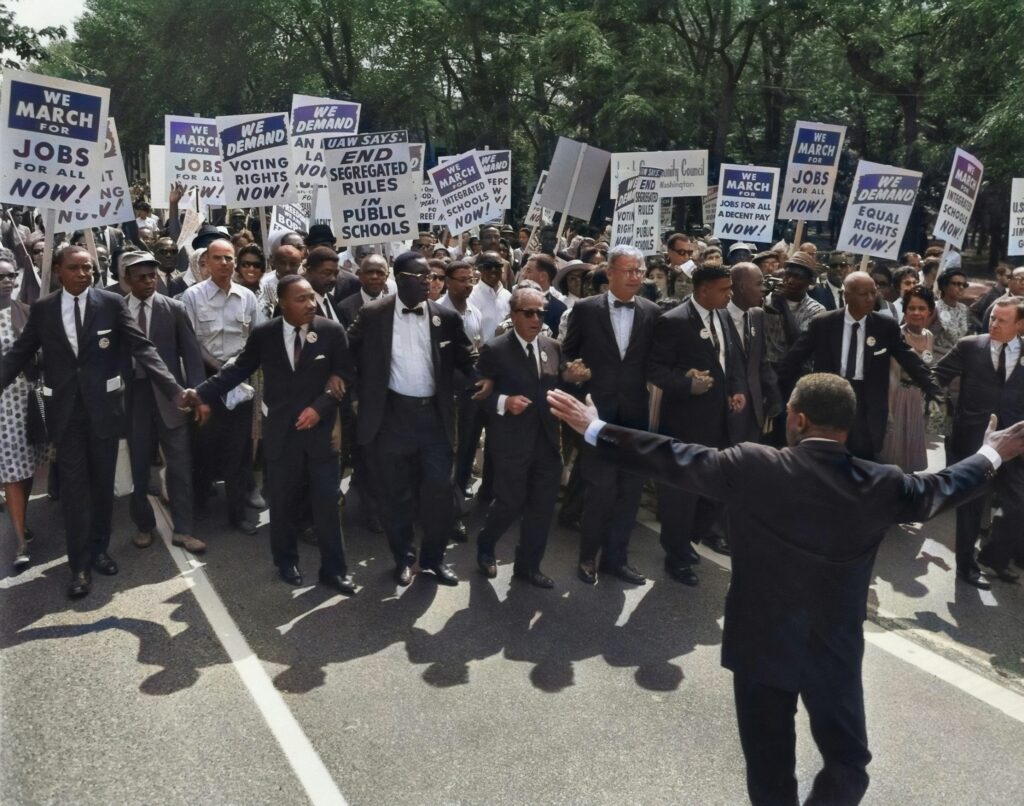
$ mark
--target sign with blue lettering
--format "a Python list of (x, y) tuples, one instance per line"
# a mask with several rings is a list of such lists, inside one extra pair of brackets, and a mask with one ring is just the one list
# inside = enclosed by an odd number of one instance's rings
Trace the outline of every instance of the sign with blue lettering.
[(100, 205), (97, 213), (73, 212), (67, 210), (57, 211), (56, 224), (58, 231), (69, 231), (91, 227), (120, 224), (134, 219), (134, 215), (124, 161), (120, 147), (114, 118), (109, 116), (105, 144), (103, 176), (100, 188)]
[(109, 99), (109, 89), (15, 70), (4, 72), (4, 88), (0, 107), (0, 201), (73, 213), (96, 214), (100, 210)]
[(714, 221), (714, 237), (736, 241), (760, 243), (770, 243), (773, 235), (776, 195), (778, 187), (779, 169), (774, 167), (722, 164), (720, 177), (717, 208)]
[(287, 114), (283, 112), (222, 116), (216, 118), (223, 156), (223, 167), (225, 202), (228, 206), (276, 205), (289, 203), (295, 200), (295, 186), (292, 182), (289, 167), (291, 152)]
[(223, 206), (225, 202), (221, 149), (216, 120), (200, 118), (166, 115), (165, 119), (166, 167), (165, 181), (170, 184), (180, 182), (187, 186), (198, 188), (199, 204), (209, 206)]
[(858, 164), (837, 244), (837, 250), (896, 260), (899, 256), (899, 249), (923, 174), (905, 169), (861, 160)]
[(427, 175), (438, 197), (440, 210), (451, 235), (457, 235), (502, 216), (502, 211), (495, 201), (490, 185), (480, 164), (477, 152), (472, 151), (461, 155), (444, 164), (431, 169)]
[(811, 122), (797, 121), (795, 127), (780, 205), (779, 218), (790, 220), (819, 221), (828, 220), (846, 128), (842, 126)]
[(323, 186), (327, 184), (321, 144), (325, 138), (358, 133), (361, 104), (298, 94), (293, 94), (291, 112), (292, 182)]
[(958, 249), (962, 248), (967, 229), (981, 185), (984, 169), (979, 160), (964, 150), (956, 148), (945, 192), (933, 230), (933, 238), (945, 241)]

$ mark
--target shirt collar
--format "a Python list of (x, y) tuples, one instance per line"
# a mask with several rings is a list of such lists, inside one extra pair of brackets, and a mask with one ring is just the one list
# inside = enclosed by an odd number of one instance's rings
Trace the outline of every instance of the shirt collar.
[(711, 312), (698, 303), (695, 298), (691, 296), (691, 302), (703, 321), (707, 321), (708, 317)]
[(614, 305), (616, 301), (625, 302), (635, 302), (635, 295), (630, 300), (620, 301), (610, 290), (606, 292), (608, 301), (609, 308), (614, 309)]
[[(285, 335), (290, 338), (294, 338), (294, 332), (297, 328), (282, 317), (282, 321)], [(304, 325), (298, 328), (302, 332), (308, 331), (309, 325)]]
[(731, 300), (728, 304), (727, 309), (733, 319), (741, 319), (747, 312), (740, 308)]
[(867, 314), (859, 320), (854, 319), (850, 313), (848, 307), (844, 309), (844, 323), (847, 325), (851, 325), (858, 322), (866, 322), (867, 318)]
[[(523, 351), (526, 352), (529, 344), (536, 344), (536, 339), (532, 342), (528, 342), (523, 339), (513, 327), (512, 331), (517, 340), (520, 344)], [(537, 351), (535, 346), (535, 355)]]
[[(70, 305), (74, 306), (74, 301), (76, 297), (66, 290), (62, 288), (62, 299), (67, 301)], [(88, 293), (88, 289), (87, 289), (81, 293), (78, 298), (82, 299), (83, 304), (87, 297)]]
[(152, 304), (152, 297), (144, 301), (140, 299), (133, 294), (128, 294), (128, 301), (129, 305), (132, 309), (136, 309), (143, 304)]
[[(208, 300), (213, 298), (218, 292), (222, 290), (211, 278), (207, 278), (203, 283), (205, 284), (204, 294)], [(232, 281), (228, 289), (225, 293), (229, 296), (233, 294), (237, 296), (242, 296), (240, 292), (241, 286)]]

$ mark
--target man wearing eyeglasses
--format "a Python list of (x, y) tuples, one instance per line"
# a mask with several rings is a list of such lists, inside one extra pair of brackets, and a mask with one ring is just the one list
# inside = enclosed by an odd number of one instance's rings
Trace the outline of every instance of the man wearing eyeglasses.
[(480, 311), (482, 332), (486, 341), (494, 336), (498, 325), (510, 312), (509, 300), (512, 294), (502, 285), (502, 278), (504, 263), (500, 255), (494, 251), (482, 252), (477, 259), (475, 265), (479, 273), (480, 281), (474, 288), (470, 295), (470, 302)]
[(693, 260), (695, 245), (688, 236), (682, 233), (672, 233), (666, 241), (666, 257), (669, 269), (674, 280), (675, 298), (682, 300), (691, 295), (693, 290), (690, 278), (696, 266)]

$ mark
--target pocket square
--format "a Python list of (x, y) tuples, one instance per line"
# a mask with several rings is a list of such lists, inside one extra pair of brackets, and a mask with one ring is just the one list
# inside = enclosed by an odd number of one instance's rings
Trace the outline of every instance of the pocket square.
[(104, 330), (98, 330), (96, 334), (100, 336), (104, 335), (109, 334), (113, 331), (110, 329), (106, 329)]
[(321, 354), (316, 356), (313, 360), (322, 360), (326, 358), (325, 354)]
[(447, 341), (443, 341), (439, 342), (439, 348), (443, 348), (449, 345), (452, 342), (449, 340), (445, 340)]
[(873, 352), (873, 355), (878, 356), (885, 354), (887, 352), (887, 348), (882, 348), (881, 350)]

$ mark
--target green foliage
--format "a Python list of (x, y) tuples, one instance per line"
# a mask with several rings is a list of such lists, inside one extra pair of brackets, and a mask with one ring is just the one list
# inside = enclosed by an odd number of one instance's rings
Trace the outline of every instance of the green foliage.
[(19, 68), (26, 62), (37, 61), (46, 57), (45, 47), (47, 39), (52, 42), (64, 39), (66, 35), (66, 29), (62, 26), (50, 26), (37, 31), (15, 23), (14, 12), (7, 8), (7, 3), (0, 2), (0, 64), (0, 68)]

